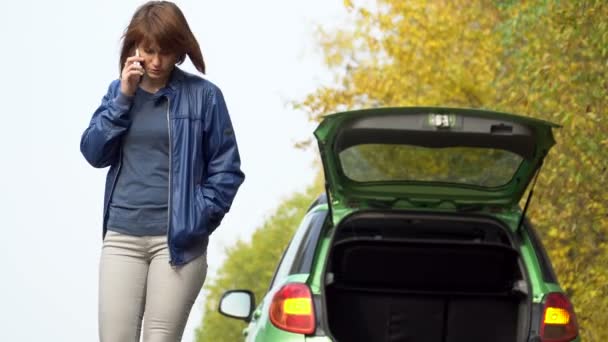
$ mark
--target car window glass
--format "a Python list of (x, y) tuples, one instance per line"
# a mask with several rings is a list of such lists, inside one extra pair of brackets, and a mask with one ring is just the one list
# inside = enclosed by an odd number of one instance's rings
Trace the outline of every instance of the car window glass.
[(297, 229), (290, 243), (285, 251), (278, 267), (272, 280), (270, 288), (273, 288), (277, 282), (290, 274), (290, 270), (292, 269), (292, 265), (300, 245), (304, 237), (312, 222), (315, 215), (314, 213), (310, 213), (306, 215)]
[(319, 240), (324, 222), (327, 216), (327, 211), (325, 210), (314, 213), (308, 228), (306, 230), (294, 259), (290, 273), (291, 274), (299, 274), (311, 273), (312, 265), (315, 253)]
[(414, 181), (427, 182), (435, 182), (472, 185), (489, 188), (501, 186), (509, 183), (518, 170), (524, 158), (515, 153), (505, 150), (489, 148), (471, 147), (432, 147), (391, 144), (363, 144), (352, 146), (339, 153), (340, 162), (343, 172), (351, 180), (358, 182)]
[(554, 283), (558, 283), (557, 278), (549, 257), (548, 256), (544, 247), (536, 231), (529, 220), (526, 217), (525, 222), (525, 226), (526, 228), (535, 253), (539, 262), (543, 276), (543, 279), (547, 282)]

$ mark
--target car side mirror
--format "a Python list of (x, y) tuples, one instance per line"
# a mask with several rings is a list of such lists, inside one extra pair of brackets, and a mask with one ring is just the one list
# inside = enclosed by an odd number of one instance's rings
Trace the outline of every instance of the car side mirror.
[(252, 291), (246, 290), (231, 290), (224, 293), (219, 303), (218, 311), (222, 314), (228, 317), (244, 320), (250, 323), (252, 313), (255, 307), (255, 296)]

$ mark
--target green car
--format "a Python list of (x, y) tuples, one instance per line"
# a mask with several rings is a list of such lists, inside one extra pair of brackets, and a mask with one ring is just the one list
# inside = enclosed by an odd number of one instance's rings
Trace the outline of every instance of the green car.
[(245, 341), (264, 341), (467, 342), (557, 342), (580, 341), (574, 309), (558, 282), (544, 248), (526, 216), (536, 177), (554, 141), (552, 130), (556, 124), (510, 114), (478, 110), (447, 108), (378, 108), (327, 115), (315, 131), (325, 172), (326, 192), (311, 206), (280, 260), (268, 291), (256, 307), (253, 294), (247, 290), (232, 290), (224, 293), (218, 311), (227, 316), (244, 320), (250, 324), (243, 332)]

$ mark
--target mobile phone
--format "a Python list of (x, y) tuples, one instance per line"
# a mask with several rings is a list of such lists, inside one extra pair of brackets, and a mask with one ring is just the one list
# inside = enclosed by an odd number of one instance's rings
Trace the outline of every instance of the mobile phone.
[[(137, 47), (135, 52), (137, 57), (140, 57), (139, 50)], [(133, 63), (137, 66), (140, 66), (141, 68), (141, 65), (139, 61), (137, 61)]]

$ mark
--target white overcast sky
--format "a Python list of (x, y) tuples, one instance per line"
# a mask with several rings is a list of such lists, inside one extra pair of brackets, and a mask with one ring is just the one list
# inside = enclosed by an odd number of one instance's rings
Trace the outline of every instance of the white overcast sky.
[[(0, 82), (1, 116), (0, 151), (1, 155), (0, 188), (1, 239), (0, 258), (0, 341), (93, 341), (97, 339), (97, 272), (101, 243), (101, 222), (102, 200), (106, 170), (90, 168), (79, 152), (80, 137), (111, 80), (116, 78), (120, 37), (136, 7), (144, 2), (120, 0), (86, 1), (0, 0), (1, 75)], [(312, 137), (313, 124), (308, 123), (304, 114), (293, 111), (287, 102), (297, 99), (331, 79), (323, 65), (313, 35), (315, 25), (336, 26), (346, 16), (340, 0), (193, 0), (178, 2), (200, 43), (208, 68), (208, 77), (223, 90), (236, 132), (242, 159), (242, 166), (247, 178), (223, 224), (212, 237), (209, 253), (210, 275), (215, 272), (223, 259), (224, 249), (239, 238), (248, 239), (252, 233), (284, 198), (308, 185), (314, 176), (313, 160), (316, 151), (300, 151), (293, 148), (294, 142)], [(191, 342), (202, 315), (203, 296), (199, 296), (182, 341)], [(194, 71), (188, 61), (184, 69)]]

